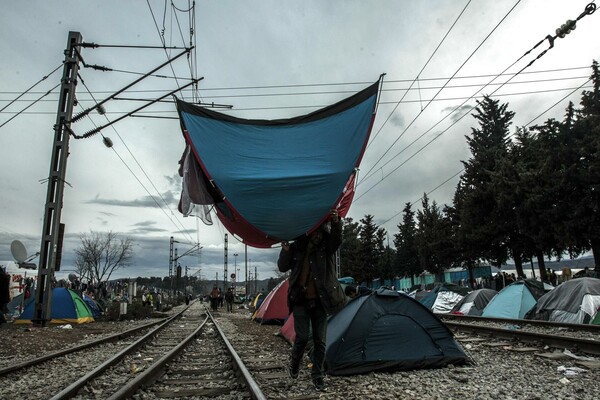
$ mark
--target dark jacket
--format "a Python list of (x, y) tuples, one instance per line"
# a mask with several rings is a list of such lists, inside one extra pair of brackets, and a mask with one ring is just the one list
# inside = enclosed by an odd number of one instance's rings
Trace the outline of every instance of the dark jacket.
[[(339, 311), (346, 303), (346, 298), (336, 275), (335, 261), (335, 253), (341, 244), (342, 240), (341, 222), (331, 223), (331, 233), (325, 233), (322, 241), (309, 256), (309, 263), (313, 279), (314, 279), (320, 301), (327, 313), (331, 315)], [(282, 249), (278, 261), (278, 265), (279, 271), (284, 272), (291, 270), (289, 279), (288, 296), (288, 306), (291, 310), (295, 304), (293, 292), (297, 289), (296, 284), (301, 273), (306, 249), (308, 245), (309, 237), (304, 236), (299, 239), (291, 243), (288, 252)]]

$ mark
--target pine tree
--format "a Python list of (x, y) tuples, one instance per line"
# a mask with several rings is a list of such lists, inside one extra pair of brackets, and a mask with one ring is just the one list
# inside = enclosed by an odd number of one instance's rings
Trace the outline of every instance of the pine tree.
[(362, 223), (359, 229), (359, 259), (361, 263), (361, 281), (366, 281), (370, 287), (373, 280), (381, 277), (381, 271), (379, 269), (384, 251), (384, 245), (383, 241), (385, 237), (385, 229), (378, 227), (374, 222), (374, 217), (371, 215), (367, 215), (359, 221)]
[(500, 163), (507, 159), (508, 155), (509, 133), (508, 129), (515, 113), (507, 110), (508, 105), (485, 96), (483, 100), (477, 102), (476, 112), (473, 116), (479, 123), (479, 128), (472, 128), (471, 136), (466, 137), (472, 156), (468, 161), (463, 162), (465, 169), (458, 185), (453, 208), (456, 214), (454, 220), (460, 220), (460, 232), (455, 232), (458, 239), (463, 245), (463, 260), (469, 265), (477, 263), (479, 259), (486, 259), (499, 266), (507, 260), (508, 256), (507, 234), (511, 221), (506, 218), (498, 202), (499, 189), (496, 184), (498, 179), (495, 175), (501, 172)]
[(577, 174), (577, 195), (573, 202), (574, 215), (572, 228), (584, 233), (593, 252), (597, 271), (600, 272), (600, 148), (600, 69), (598, 62), (594, 61), (592, 67), (592, 74), (593, 90), (584, 92), (580, 103), (581, 107), (577, 114), (577, 119), (573, 125), (573, 130), (578, 138), (579, 161), (577, 165), (578, 169)]
[(406, 203), (403, 212), (403, 217), (402, 222), (398, 224), (398, 233), (394, 235), (394, 243), (396, 250), (394, 263), (397, 273), (403, 277), (411, 277), (411, 286), (414, 286), (414, 275), (418, 275), (423, 271), (419, 263), (418, 252), (416, 244), (416, 228), (415, 213), (411, 208), (411, 203)]

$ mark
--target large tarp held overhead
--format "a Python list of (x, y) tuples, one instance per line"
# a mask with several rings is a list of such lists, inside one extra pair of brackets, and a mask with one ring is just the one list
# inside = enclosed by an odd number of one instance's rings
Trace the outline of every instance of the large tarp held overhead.
[(309, 114), (288, 119), (272, 120), (257, 120), (237, 118), (178, 100), (177, 104), (183, 132), (188, 148), (188, 165), (191, 155), (200, 168), (187, 167), (193, 173), (201, 173), (184, 188), (180, 209), (186, 215), (190, 204), (213, 204), (218, 217), (228, 230), (239, 237), (246, 244), (257, 247), (268, 247), (280, 241), (294, 239), (315, 229), (326, 220), (330, 209), (337, 208), (342, 217), (347, 214), (353, 197), (356, 172), (364, 153), (375, 117), (376, 104), (379, 81), (342, 101)]

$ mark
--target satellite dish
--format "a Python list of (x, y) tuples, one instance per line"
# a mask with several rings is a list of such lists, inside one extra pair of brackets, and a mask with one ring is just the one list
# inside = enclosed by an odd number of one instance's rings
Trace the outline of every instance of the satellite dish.
[(27, 258), (27, 252), (25, 247), (22, 242), (18, 240), (14, 240), (11, 244), (11, 252), (15, 260), (19, 263), (20, 263), (24, 262)]

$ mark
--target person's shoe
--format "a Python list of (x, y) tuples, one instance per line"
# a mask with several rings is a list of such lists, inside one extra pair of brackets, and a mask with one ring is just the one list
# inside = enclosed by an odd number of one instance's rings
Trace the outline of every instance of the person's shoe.
[(288, 367), (288, 373), (291, 379), (297, 379), (299, 375), (299, 366), (295, 366), (290, 364)]
[(322, 391), (326, 391), (326, 387), (324, 381), (322, 377), (318, 378), (313, 378), (313, 384), (316, 390), (317, 391), (321, 392)]

